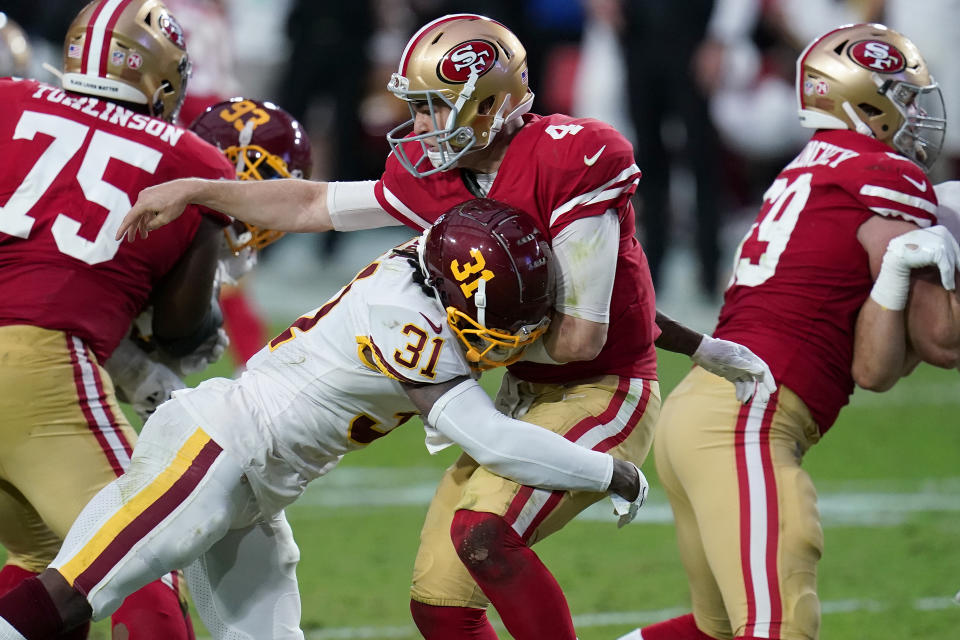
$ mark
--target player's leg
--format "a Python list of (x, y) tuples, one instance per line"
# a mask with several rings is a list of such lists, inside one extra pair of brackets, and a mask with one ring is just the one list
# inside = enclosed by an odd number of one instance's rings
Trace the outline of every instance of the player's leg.
[(230, 531), (185, 570), (196, 607), (202, 620), (214, 638), (249, 639), (269, 638), (276, 640), (302, 640), (304, 636), (300, 628), (301, 605), (296, 576), (296, 566), (299, 560), (299, 549), (294, 541), (292, 530), (281, 512), (271, 519)]
[(421, 532), (421, 542), (414, 565), (410, 607), (412, 616), (422, 636), (427, 640), (496, 640), (497, 636), (486, 616), (485, 609), (488, 601), (478, 586), (472, 580), (450, 544), (450, 529), (455, 507), (459, 502), (464, 485), (478, 467), (477, 463), (463, 454), (445, 473), (431, 502)]
[[(19, 538), (26, 541), (13, 560), (38, 573), (54, 559), (61, 540), (83, 507), (98, 491), (126, 470), (136, 436), (117, 404), (111, 380), (84, 343), (61, 332), (26, 326), (0, 327), (0, 347), (6, 355), (5, 366), (0, 374), (5, 392), (0, 399), (5, 418), (3, 466), (6, 478), (40, 519), (39, 524), (27, 518), (6, 519), (4, 529), (21, 527)], [(122, 623), (130, 640), (141, 640), (158, 633), (171, 640), (192, 639), (192, 626), (170, 576), (131, 598), (115, 613), (114, 626)], [(15, 531), (0, 532), (0, 541), (16, 535)], [(56, 540), (43, 532), (53, 532)]]
[[(38, 579), (28, 580), (0, 599), (0, 615), (29, 640), (51, 637), (89, 618), (101, 619), (117, 608), (126, 596), (175, 568), (190, 563), (234, 526), (246, 526), (257, 517), (255, 501), (248, 485), (242, 482), (242, 468), (198, 427), (186, 412), (173, 401), (161, 407), (147, 423), (127, 473), (101, 490), (79, 515), (50, 568)], [(61, 614), (53, 617), (31, 615), (37, 608)]]
[[(412, 593), (414, 600), (433, 606), (485, 606), (487, 598), (493, 603), (511, 634), (519, 640), (574, 637), (568, 607), (559, 585), (529, 546), (565, 525), (575, 515), (604, 495), (600, 494), (567, 494), (522, 487), (479, 468), (465, 481), (455, 515), (448, 504), (432, 509), (435, 521), (424, 526)], [(609, 377), (590, 384), (564, 387), (559, 385), (529, 385), (517, 396), (516, 406), (532, 407), (522, 418), (558, 432), (587, 447), (605, 451), (641, 463), (650, 447), (653, 419), (659, 409), (659, 391), (655, 383)], [(446, 543), (439, 532), (444, 522), (450, 523), (454, 544)], [(485, 597), (477, 597), (476, 584), (481, 587)], [(446, 638), (471, 636), (454, 636), (449, 629)], [(461, 557), (469, 566), (454, 561)]]
[[(708, 419), (700, 410), (703, 400), (696, 395), (696, 386), (690, 381), (698, 375), (688, 375), (667, 398), (658, 421), (654, 449), (657, 473), (672, 508), (681, 560), (687, 575), (693, 600), (700, 619), (711, 621), (703, 627), (711, 629), (713, 636), (701, 631), (692, 613), (667, 620), (632, 631), (617, 640), (715, 640), (728, 639), (732, 636), (722, 595), (704, 551), (700, 528), (694, 508), (674, 465), (678, 460), (683, 473), (687, 449), (698, 444), (692, 441), (686, 427)], [(713, 473), (707, 473), (708, 479), (715, 480)]]
[[(0, 572), (0, 596), (4, 595), (26, 580), (37, 577), (55, 555), (61, 544), (61, 539), (48, 528), (33, 508), (17, 490), (6, 482), (0, 481), (0, 537), (4, 542), (7, 553), (7, 562)], [(89, 630), (89, 623), (57, 636), (55, 640), (86, 640)]]
[[(820, 436), (808, 410), (792, 391), (782, 388), (765, 407), (759, 403), (739, 406), (728, 383), (696, 368), (672, 395), (672, 404), (666, 414), (669, 419), (658, 432), (658, 450), (665, 449), (669, 462), (692, 507), (708, 569), (691, 560), (683, 538), (679, 540), (691, 587), (691, 595), (697, 627), (711, 637), (812, 639), (818, 637), (819, 609), (815, 588), (816, 565), (823, 545), (813, 485), (799, 465), (802, 455)], [(722, 610), (716, 599), (717, 587), (722, 595)]]

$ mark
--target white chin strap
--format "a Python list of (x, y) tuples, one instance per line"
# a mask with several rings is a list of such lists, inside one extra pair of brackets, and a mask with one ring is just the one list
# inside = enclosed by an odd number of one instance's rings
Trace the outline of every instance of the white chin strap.
[(841, 104), (843, 109), (846, 114), (854, 124), (857, 132), (871, 137), (875, 137), (874, 133), (870, 127), (859, 118), (852, 106), (848, 101), (845, 101)]
[(238, 175), (243, 172), (246, 164), (246, 154), (243, 149), (251, 144), (252, 140), (253, 131), (256, 125), (255, 118), (250, 118), (245, 122), (244, 127), (239, 134), (238, 139), (238, 145), (241, 149), (237, 156), (235, 171)]
[(478, 289), (474, 296), (474, 301), (477, 308), (477, 321), (479, 325), (486, 327), (485, 314), (485, 308), (487, 305), (486, 292), (485, 294), (486, 284), (486, 279), (480, 277), (478, 284)]

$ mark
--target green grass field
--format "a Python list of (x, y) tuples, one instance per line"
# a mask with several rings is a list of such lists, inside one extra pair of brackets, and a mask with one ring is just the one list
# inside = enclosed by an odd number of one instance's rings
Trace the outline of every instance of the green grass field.
[[(954, 640), (960, 637), (960, 607), (951, 600), (960, 585), (960, 378), (957, 373), (922, 367), (886, 395), (858, 392), (827, 437), (808, 454), (805, 464), (817, 486), (825, 525), (826, 551), (818, 574), (824, 613), (821, 637), (825, 640)], [(303, 627), (309, 640), (418, 638), (408, 613), (408, 584), (420, 526), (434, 484), (456, 451), (430, 457), (423, 446), (420, 423), (412, 421), (364, 451), (348, 456), (336, 471), (317, 481), (288, 513), (303, 555), (299, 569), (303, 606)], [(565, 590), (581, 640), (610, 640), (634, 627), (689, 611), (689, 599), (675, 546), (669, 510), (650, 459), (644, 469), (652, 483), (650, 502), (632, 525), (617, 531), (606, 503), (591, 510), (536, 548)], [(661, 381), (666, 394), (690, 366), (685, 358), (661, 355)], [(487, 388), (495, 387), (498, 376), (487, 376)], [(102, 622), (94, 632), (105, 638)], [(228, 363), (214, 369), (228, 374)]]

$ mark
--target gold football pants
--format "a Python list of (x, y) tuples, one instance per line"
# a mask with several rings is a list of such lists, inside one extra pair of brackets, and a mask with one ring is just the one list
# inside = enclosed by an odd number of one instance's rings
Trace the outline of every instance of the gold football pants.
[(689, 579), (694, 615), (699, 629), (719, 640), (742, 636), (796, 640), (814, 640), (818, 635), (820, 613), (816, 587), (816, 566), (823, 550), (823, 538), (813, 482), (800, 465), (803, 454), (820, 438), (817, 427), (804, 403), (790, 390), (782, 386), (767, 403), (753, 402), (743, 405), (736, 400), (732, 384), (696, 366), (667, 398), (657, 427), (654, 448), (657, 471), (673, 509), (681, 558)]
[[(458, 557), (450, 537), (450, 529), (454, 514), (459, 508), (501, 515), (525, 541), (531, 545), (558, 530), (590, 505), (605, 497), (605, 493), (549, 491), (520, 485), (487, 471), (464, 453), (445, 473), (430, 506), (421, 534), (421, 541), (415, 562), (411, 598), (427, 604), (445, 606), (485, 607), (489, 602)], [(497, 404), (504, 413), (551, 430), (585, 447), (609, 453), (615, 457), (641, 465), (651, 446), (654, 426), (660, 407), (659, 385), (656, 381), (608, 376), (566, 385), (522, 383), (508, 373), (504, 377)]]
[(67, 531), (83, 506), (104, 486), (116, 478), (128, 464), (136, 436), (116, 403), (112, 382), (91, 351), (76, 336), (26, 325), (0, 326), (0, 523), (0, 543), (8, 550), (8, 563), (39, 573), (53, 560)]

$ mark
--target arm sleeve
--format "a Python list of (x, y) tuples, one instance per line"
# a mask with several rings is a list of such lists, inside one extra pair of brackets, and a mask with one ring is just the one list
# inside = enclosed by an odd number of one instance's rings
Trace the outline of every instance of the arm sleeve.
[(602, 215), (583, 218), (573, 221), (561, 230), (551, 243), (558, 268), (558, 284), (556, 309), (565, 315), (600, 323), (608, 323), (610, 302), (616, 271), (620, 233), (617, 212), (611, 209)]
[(935, 192), (938, 198), (939, 202), (936, 212), (937, 223), (945, 226), (960, 242), (960, 181), (947, 181), (939, 184), (935, 186)]
[(426, 421), (443, 434), (460, 445), (465, 452), (489, 470), (521, 484), (553, 490), (607, 491), (613, 474), (613, 459), (609, 455), (581, 447), (546, 429), (508, 417), (496, 410), (491, 399), (475, 380), (468, 380), (451, 389), (435, 402)]
[(326, 203), (334, 231), (351, 231), (401, 225), (400, 221), (396, 220), (379, 205), (374, 192), (375, 181), (358, 181), (354, 182), (328, 182)]

